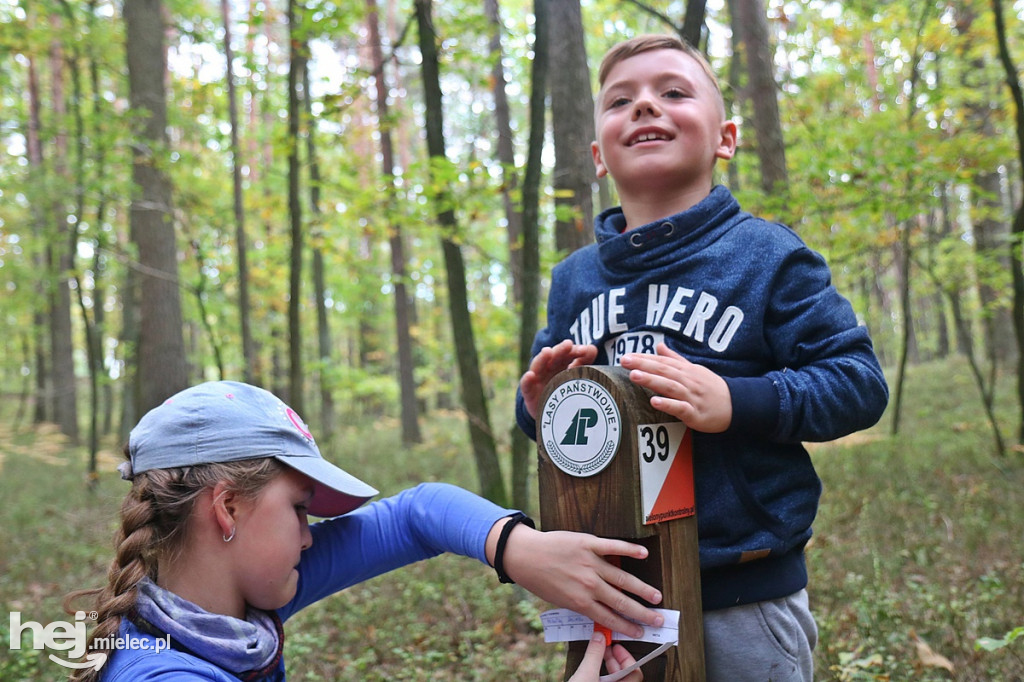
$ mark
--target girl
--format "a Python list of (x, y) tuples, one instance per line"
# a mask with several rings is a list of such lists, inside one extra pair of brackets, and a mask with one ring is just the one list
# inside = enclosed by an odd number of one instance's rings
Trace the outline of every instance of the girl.
[[(621, 592), (629, 592), (656, 605), (662, 597), (655, 589), (603, 560), (606, 555), (646, 558), (643, 546), (576, 533), (535, 531), (524, 514), (500, 508), (466, 490), (445, 484), (424, 484), (363, 507), (378, 491), (324, 459), (303, 421), (293, 410), (267, 391), (238, 382), (210, 382), (185, 390), (145, 415), (130, 435), (121, 475), (133, 484), (121, 507), (121, 525), (106, 587), (70, 594), (65, 605), (82, 596), (94, 597), (98, 619), (89, 641), (89, 656), (100, 665), (77, 670), (72, 678), (78, 682), (164, 680), (285, 680), (283, 622), (300, 609), (342, 589), (395, 568), (449, 551), (492, 564), (503, 582), (516, 581), (541, 598), (585, 614), (618, 631), (638, 635), (641, 627), (625, 618), (660, 626), (660, 616)], [(596, 681), (602, 653), (610, 673), (633, 663), (621, 646), (605, 652), (603, 642), (594, 641), (573, 681)], [(132, 646), (111, 649), (117, 637)], [(307, 514), (328, 519), (308, 525)]]

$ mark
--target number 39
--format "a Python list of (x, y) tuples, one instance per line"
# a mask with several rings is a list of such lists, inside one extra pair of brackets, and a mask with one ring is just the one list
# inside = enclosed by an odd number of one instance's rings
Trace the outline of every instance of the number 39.
[(640, 436), (642, 441), (640, 445), (641, 451), (641, 455), (646, 462), (651, 463), (657, 458), (662, 461), (666, 461), (669, 456), (669, 435), (668, 430), (664, 425), (659, 425), (655, 427), (647, 426), (640, 427)]

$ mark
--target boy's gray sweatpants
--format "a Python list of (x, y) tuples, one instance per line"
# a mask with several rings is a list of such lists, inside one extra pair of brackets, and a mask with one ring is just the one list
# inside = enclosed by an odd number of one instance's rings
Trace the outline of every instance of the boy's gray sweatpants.
[(813, 682), (813, 664), (812, 653), (817, 641), (817, 627), (808, 605), (808, 596), (805, 589), (784, 598), (713, 611), (704, 613), (705, 658), (707, 682)]

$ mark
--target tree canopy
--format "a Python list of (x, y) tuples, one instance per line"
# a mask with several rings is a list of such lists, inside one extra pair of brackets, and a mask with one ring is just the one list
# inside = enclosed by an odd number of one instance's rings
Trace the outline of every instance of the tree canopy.
[[(461, 341), (476, 348), (481, 386), (474, 390), (505, 426), (520, 367), (520, 252), (523, 179), (532, 145), (541, 145), (538, 213), (541, 302), (545, 274), (562, 255), (555, 225), (583, 222), (554, 173), (559, 163), (581, 164), (579, 155), (557, 161), (550, 106), (547, 135), (531, 136), (534, 68), (537, 9), (550, 3), (445, 1), (430, 8), (443, 118), (443, 147), (428, 147), (427, 130), (442, 123), (426, 85), (415, 2), (358, 3), (183, 0), (0, 0), (0, 287), (0, 385), (77, 439), (78, 411), (94, 410), (91, 433), (129, 428), (137, 413), (184, 380), (170, 371), (179, 363), (188, 380), (247, 377), (305, 406), (308, 420), (327, 431), (333, 422), (404, 412), (404, 417), (460, 406)], [(1011, 316), (1024, 297), (1013, 290), (1020, 246), (1010, 231), (1022, 195), (1018, 132), (991, 3), (821, 1), (698, 3), (591, 0), (577, 4), (584, 56), (575, 34), (553, 27), (549, 49), (565, 57), (563, 37), (589, 61), (592, 87), (599, 56), (615, 42), (642, 32), (694, 33), (693, 11), (703, 11), (700, 45), (721, 78), (731, 115), (741, 124), (740, 152), (719, 174), (748, 210), (789, 224), (830, 261), (837, 284), (869, 327), (882, 362), (903, 372), (917, 361), (959, 352), (971, 357), (981, 395), (1021, 360)], [(463, 260), (468, 329), (452, 326), (452, 256)], [(1021, 61), (1022, 24), (1014, 6), (1006, 5), (1004, 57)], [(138, 218), (155, 209), (173, 239), (161, 262), (146, 254), (157, 229)], [(164, 45), (131, 35), (132, 13), (158, 22)], [(757, 129), (771, 93), (777, 100), (776, 138)], [(164, 72), (140, 72), (131, 55), (163, 54)], [(166, 121), (160, 120), (135, 83), (162, 91)], [(592, 186), (596, 209), (614, 202), (614, 189)], [(145, 192), (147, 173), (165, 183), (166, 197)], [(765, 152), (778, 162), (766, 184)], [(751, 15), (764, 19), (762, 32), (749, 30)], [(176, 293), (181, 311), (161, 307)]]

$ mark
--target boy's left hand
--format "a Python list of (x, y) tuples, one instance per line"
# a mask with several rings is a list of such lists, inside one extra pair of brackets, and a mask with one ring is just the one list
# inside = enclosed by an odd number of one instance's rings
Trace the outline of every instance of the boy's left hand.
[(519, 388), (524, 401), (524, 405), (529, 415), (536, 419), (540, 398), (550, 380), (561, 371), (570, 368), (593, 363), (597, 355), (597, 347), (590, 345), (576, 345), (569, 338), (551, 347), (545, 347), (533, 358), (528, 369), (521, 378)]
[(651, 400), (652, 407), (677, 418), (687, 426), (697, 431), (708, 433), (721, 433), (730, 426), (732, 415), (731, 393), (724, 379), (705, 367), (692, 363), (662, 343), (656, 347), (656, 355), (635, 353), (626, 355), (621, 359), (621, 365), (630, 371), (630, 380), (657, 393)]

